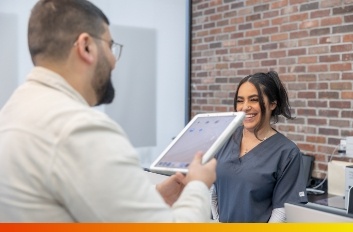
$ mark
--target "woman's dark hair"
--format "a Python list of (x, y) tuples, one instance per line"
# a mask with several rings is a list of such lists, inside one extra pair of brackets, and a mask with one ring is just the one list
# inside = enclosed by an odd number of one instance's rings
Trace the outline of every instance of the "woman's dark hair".
[(62, 59), (66, 58), (77, 37), (82, 33), (85, 32), (89, 34), (100, 35), (105, 32), (104, 23), (109, 24), (108, 19), (100, 9), (87, 0), (39, 0), (32, 10), (28, 25), (28, 43), (31, 56), (34, 63), (37, 55), (48, 59)]
[(270, 71), (267, 73), (256, 73), (252, 75), (247, 76), (240, 81), (235, 94), (234, 101), (234, 109), (236, 112), (237, 106), (237, 101), (239, 88), (246, 82), (249, 82), (253, 84), (257, 90), (258, 94), (260, 107), (262, 116), (260, 123), (256, 126), (255, 131), (255, 135), (262, 126), (265, 120), (264, 116), (266, 112), (263, 95), (266, 95), (270, 103), (276, 102), (276, 107), (271, 114), (271, 118), (273, 123), (277, 123), (279, 115), (281, 115), (288, 119), (294, 119), (291, 114), (290, 106), (288, 98), (287, 92), (279, 78), (278, 74), (274, 71)]

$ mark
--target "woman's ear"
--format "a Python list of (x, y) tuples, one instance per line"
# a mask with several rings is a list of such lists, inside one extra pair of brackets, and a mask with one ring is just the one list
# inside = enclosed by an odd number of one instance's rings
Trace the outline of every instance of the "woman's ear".
[(77, 55), (85, 62), (91, 64), (94, 62), (94, 56), (95, 58), (94, 50), (95, 44), (91, 36), (87, 33), (84, 33), (80, 34), (74, 45), (76, 46)]
[(273, 101), (275, 102), (271, 102), (270, 107), (271, 110), (274, 110), (275, 109), (277, 105), (277, 101)]

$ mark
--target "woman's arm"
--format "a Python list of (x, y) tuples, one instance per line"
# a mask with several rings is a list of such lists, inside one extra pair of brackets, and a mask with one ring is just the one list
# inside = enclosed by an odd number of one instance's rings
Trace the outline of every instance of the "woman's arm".
[(283, 208), (275, 208), (277, 209), (273, 209), (272, 212), (271, 216), (268, 222), (271, 223), (275, 223), (286, 222), (286, 220), (285, 209)]
[(220, 220), (219, 219), (218, 208), (218, 203), (216, 189), (214, 185), (212, 185), (210, 189), (211, 199), (211, 207), (212, 219), (216, 221)]

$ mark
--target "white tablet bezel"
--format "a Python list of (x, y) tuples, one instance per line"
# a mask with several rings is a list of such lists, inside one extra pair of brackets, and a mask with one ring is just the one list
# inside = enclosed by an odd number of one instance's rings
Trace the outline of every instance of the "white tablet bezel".
[(206, 152), (205, 150), (202, 160), (203, 164), (207, 162), (212, 158), (213, 158), (216, 153), (221, 147), (230, 137), (233, 134), (237, 127), (241, 125), (245, 116), (245, 113), (241, 111), (242, 112), (231, 112), (211, 113), (207, 113), (197, 114), (183, 129), (173, 140), (168, 146), (158, 157), (150, 166), (150, 171), (157, 173), (160, 173), (170, 175), (176, 172), (187, 173), (188, 169), (187, 168), (165, 167), (156, 166), (159, 162), (184, 134), (196, 120), (202, 117), (214, 117), (235, 116), (231, 122), (226, 128), (214, 142)]

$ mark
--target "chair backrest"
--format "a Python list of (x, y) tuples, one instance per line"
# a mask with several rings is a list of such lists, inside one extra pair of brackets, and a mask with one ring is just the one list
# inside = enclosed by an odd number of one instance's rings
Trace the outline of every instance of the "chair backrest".
[(300, 153), (302, 154), (303, 164), (304, 164), (303, 169), (304, 175), (307, 179), (307, 186), (308, 188), (311, 184), (311, 180), (312, 172), (314, 164), (314, 156), (303, 154), (305, 153)]
[(347, 202), (348, 200), (347, 207), (347, 213), (352, 214), (353, 216), (353, 185), (348, 191), (348, 197)]

